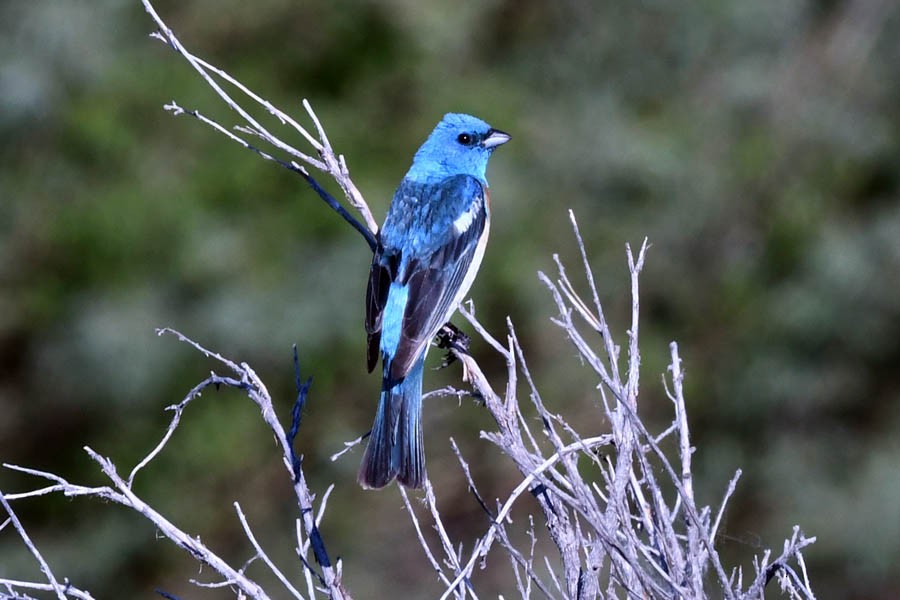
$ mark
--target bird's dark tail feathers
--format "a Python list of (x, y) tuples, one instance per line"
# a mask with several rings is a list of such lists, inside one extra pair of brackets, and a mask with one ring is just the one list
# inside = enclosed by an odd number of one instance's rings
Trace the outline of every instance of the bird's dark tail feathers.
[(359, 483), (365, 488), (383, 488), (396, 477), (399, 483), (409, 488), (421, 488), (426, 478), (423, 436), (421, 425), (421, 393), (424, 355), (417, 362), (407, 376), (400, 382), (392, 385), (388, 378), (389, 364), (385, 364), (385, 376), (378, 409), (358, 476)]

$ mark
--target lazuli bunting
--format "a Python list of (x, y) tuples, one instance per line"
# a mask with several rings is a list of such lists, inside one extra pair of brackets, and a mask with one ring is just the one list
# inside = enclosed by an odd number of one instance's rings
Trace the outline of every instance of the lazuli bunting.
[(382, 488), (395, 478), (406, 487), (419, 488), (426, 478), (421, 413), (421, 392), (424, 361), (432, 338), (449, 319), (472, 284), (483, 257), (489, 231), (490, 201), (485, 173), (489, 157), (496, 148), (510, 139), (509, 135), (470, 115), (446, 114), (416, 153), (411, 167), (395, 192), (384, 224), (379, 233), (366, 293), (366, 328), (368, 335), (368, 371), (374, 370), (380, 354), (383, 361), (383, 379), (379, 405), (358, 478), (364, 488)]

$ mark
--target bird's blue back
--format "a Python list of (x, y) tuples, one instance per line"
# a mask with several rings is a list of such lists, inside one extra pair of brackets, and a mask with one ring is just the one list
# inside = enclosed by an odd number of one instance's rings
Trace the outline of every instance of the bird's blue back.
[(485, 172), (492, 150), (476, 145), (468, 147), (459, 144), (458, 137), (462, 131), (475, 135), (489, 131), (491, 126), (480, 119), (465, 114), (449, 113), (442, 120), (415, 154), (412, 165), (396, 191), (381, 233), (384, 248), (401, 250), (409, 257), (426, 255), (443, 245), (452, 231), (451, 224), (458, 216), (468, 209), (471, 203), (482, 195), (487, 184)]
[(452, 223), (461, 214), (466, 211), (474, 200), (481, 197), (483, 190), (481, 182), (473, 177), (457, 176), (448, 178), (436, 183), (424, 183), (406, 178), (401, 183), (396, 192), (382, 232), (382, 243), (386, 249), (399, 249), (410, 258), (428, 255), (446, 243), (452, 232)]
[(450, 113), (443, 118), (414, 156), (413, 163), (398, 187), (379, 237), (367, 289), (366, 327), (368, 335), (367, 361), (370, 372), (375, 367), (379, 354), (383, 360), (382, 392), (372, 432), (360, 470), (359, 480), (364, 487), (381, 488), (395, 477), (405, 486), (420, 487), (425, 477), (421, 421), (421, 395), (423, 366), (429, 342), (451, 316), (461, 298), (470, 287), (482, 258), (489, 230), (490, 210), (485, 172), (492, 150), (510, 137), (472, 116)]

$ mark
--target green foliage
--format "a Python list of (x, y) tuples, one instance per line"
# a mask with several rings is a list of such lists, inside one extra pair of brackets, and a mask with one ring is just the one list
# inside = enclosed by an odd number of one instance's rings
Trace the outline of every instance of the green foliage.
[[(726, 523), (727, 548), (739, 557), (758, 538), (770, 546), (795, 522), (821, 541), (806, 555), (815, 587), (823, 598), (893, 597), (900, 593), (900, 495), (896, 440), (900, 427), (900, 203), (900, 69), (898, 9), (887, 3), (792, 1), (604, 4), (519, 2), (204, 2), (159, 2), (159, 11), (189, 47), (298, 117), (303, 96), (311, 100), (379, 219), (418, 144), (445, 111), (469, 111), (514, 135), (490, 167), (495, 219), (485, 263), (473, 291), (481, 321), (497, 332), (512, 315), (546, 401), (577, 422), (600, 423), (590, 377), (571, 363), (571, 350), (548, 322), (550, 303), (534, 271), (550, 270), (552, 253), (577, 266), (565, 210), (577, 212), (612, 324), (623, 330), (628, 312), (624, 243), (652, 242), (642, 283), (643, 411), (667, 415), (658, 375), (666, 365), (666, 341), (680, 340), (705, 498), (716, 503), (734, 467), (745, 473)], [(286, 420), (293, 396), (290, 345), (298, 342), (303, 369), (315, 379), (299, 443), (314, 482), (338, 484), (323, 531), (334, 553), (345, 557), (347, 585), (424, 596), (433, 584), (395, 496), (355, 490), (355, 454), (334, 465), (326, 457), (369, 427), (379, 383), (364, 373), (363, 295), (369, 258), (365, 245), (294, 176), (262, 161), (186, 116), (174, 120), (160, 108), (172, 99), (231, 124), (234, 118), (176, 55), (146, 36), (152, 26), (137, 1), (5, 3), (0, 11), (0, 459), (59, 471), (76, 479), (96, 480), (95, 467), (79, 454), (84, 443), (127, 464), (152, 447), (167, 422), (161, 408), (179, 400), (210, 368), (199, 356), (153, 334), (156, 326), (173, 326), (232, 358), (248, 361), (271, 386)], [(260, 503), (258, 534), (288, 548), (293, 507), (260, 422), (226, 395), (202, 398), (203, 410), (187, 412), (177, 448), (193, 458), (189, 465), (175, 459), (175, 446), (141, 486), (168, 495), (171, 511), (228, 548), (239, 544), (230, 504), (237, 497)], [(53, 561), (98, 597), (147, 597), (156, 585), (181, 595), (190, 572), (174, 572), (178, 553), (147, 561), (152, 534), (120, 516), (87, 509), (60, 527), (52, 505), (34, 501), (22, 515)], [(430, 471), (439, 490), (463, 485), (446, 440), (450, 434), (483, 459), (487, 497), (504, 495), (511, 483), (475, 437), (488, 418), (469, 402), (426, 409)], [(463, 495), (447, 509), (460, 537), (484, 527), (483, 516)], [(426, 386), (459, 381), (454, 368), (426, 376)], [(0, 565), (14, 565), (15, 543), (0, 537)], [(109, 556), (72, 550), (75, 534)], [(2, 473), (0, 489), (23, 488), (27, 481)], [(403, 547), (402, 560), (386, 562), (379, 547)], [(500, 593), (510, 582), (481, 583)]]

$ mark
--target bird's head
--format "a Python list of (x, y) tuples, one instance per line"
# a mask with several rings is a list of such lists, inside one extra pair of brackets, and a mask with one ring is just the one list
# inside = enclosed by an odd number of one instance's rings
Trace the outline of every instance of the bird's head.
[(415, 154), (412, 166), (405, 177), (422, 182), (437, 182), (450, 176), (464, 174), (486, 181), (485, 174), (488, 160), (495, 148), (507, 142), (511, 136), (493, 128), (485, 122), (467, 114), (447, 113)]

